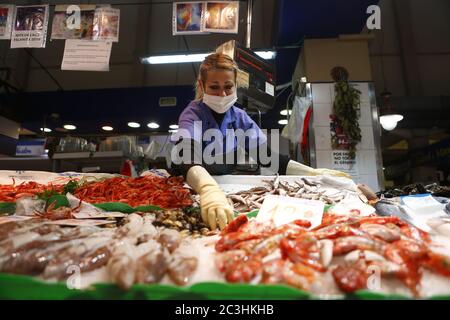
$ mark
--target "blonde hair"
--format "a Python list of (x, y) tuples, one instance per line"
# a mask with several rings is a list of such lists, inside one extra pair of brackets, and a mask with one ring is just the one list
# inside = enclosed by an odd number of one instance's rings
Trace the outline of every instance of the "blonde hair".
[(214, 53), (209, 55), (205, 59), (201, 64), (199, 70), (199, 74), (195, 84), (195, 100), (201, 100), (203, 97), (203, 92), (202, 88), (199, 84), (199, 80), (200, 81), (205, 84), (206, 80), (208, 71), (215, 70), (224, 70), (233, 71), (235, 76), (235, 82), (236, 84), (238, 69), (237, 65), (231, 57), (225, 54), (221, 53)]

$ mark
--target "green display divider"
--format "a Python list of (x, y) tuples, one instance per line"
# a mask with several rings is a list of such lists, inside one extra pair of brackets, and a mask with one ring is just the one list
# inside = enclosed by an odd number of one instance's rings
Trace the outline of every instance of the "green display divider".
[(407, 300), (411, 298), (409, 297), (404, 295), (398, 294), (387, 294), (381, 293), (365, 290), (360, 290), (346, 297), (349, 298), (368, 300)]
[[(256, 210), (246, 213), (246, 216), (249, 218), (254, 218), (258, 215), (259, 211), (260, 210)], [(234, 215), (235, 217), (241, 214), (237, 212), (235, 212)]]
[(431, 296), (430, 300), (450, 300), (450, 295), (437, 295), (432, 297)]
[(39, 299), (52, 300), (67, 299), (74, 295), (75, 291), (68, 289), (65, 283), (47, 283), (28, 276), (7, 274), (0, 274), (0, 299), (23, 299), (32, 300)]
[[(162, 208), (158, 206), (150, 205), (146, 205), (142, 206), (132, 207), (128, 204), (115, 202), (106, 203), (92, 204), (95, 206), (103, 210), (111, 212), (120, 212), (124, 213), (143, 212), (147, 212), (151, 211), (162, 210)], [(62, 207), (69, 207), (70, 205), (68, 200), (65, 195), (54, 195), (48, 199), (48, 206), (56, 201), (55, 208)], [(14, 214), (16, 209), (16, 202), (0, 202), (0, 214)]]
[[(182, 287), (164, 284), (134, 285), (128, 290), (123, 290), (112, 284), (104, 283), (94, 284), (90, 288), (82, 290), (69, 289), (65, 282), (50, 283), (28, 276), (0, 273), (0, 299), (14, 299), (21, 300), (25, 299), (36, 300), (69, 300), (73, 299), (82, 300), (169, 300), (200, 300), (204, 299), (215, 300), (238, 300), (242, 299), (251, 300), (281, 300), (320, 299), (311, 294), (286, 285), (257, 285), (210, 282), (199, 283), (188, 287)], [(344, 299), (372, 300), (401, 300), (410, 298), (402, 295), (384, 294), (362, 290), (345, 296)], [(450, 300), (450, 295), (442, 295), (429, 298), (435, 300)]]
[(0, 299), (26, 299), (35, 300), (42, 299), (49, 300), (88, 299), (101, 300), (105, 299), (112, 300), (122, 300), (137, 299), (154, 300), (181, 299), (185, 300), (212, 299), (252, 299), (256, 300), (273, 299), (307, 299), (311, 296), (309, 294), (291, 287), (280, 285), (257, 285), (218, 283), (210, 282), (200, 283), (187, 287), (180, 287), (172, 285), (162, 284), (135, 285), (128, 290), (123, 290), (112, 284), (100, 283), (94, 285), (90, 288), (82, 290), (69, 289), (65, 282), (51, 283), (45, 282), (28, 276), (8, 274), (0, 274)]
[(157, 206), (149, 205), (133, 207), (125, 203), (111, 202), (107, 202), (109, 203), (104, 203), (92, 204), (95, 206), (105, 211), (114, 212), (131, 213), (139, 211), (140, 212), (146, 212), (158, 210), (162, 210), (163, 209)]
[(282, 300), (289, 300), (308, 299), (312, 296), (308, 293), (295, 288), (283, 285), (260, 285), (238, 284), (224, 283), (206, 282), (204, 283), (199, 283), (191, 286), (191, 292), (196, 293), (203, 296), (207, 299), (220, 300), (220, 299), (255, 300), (268, 300), (266, 299), (275, 300), (279, 299)]
[(64, 195), (54, 195), (49, 198), (47, 204), (48, 206), (52, 204), (53, 203), (55, 203), (55, 209), (61, 207), (70, 207), (70, 204), (66, 196)]
[[(407, 296), (399, 294), (389, 294), (374, 292), (365, 290), (361, 290), (356, 292), (351, 295), (348, 295), (348, 297), (352, 297), (356, 299), (367, 300), (409, 300), (412, 298)], [(450, 295), (438, 295), (427, 298), (425, 299), (432, 300), (450, 300)]]
[(0, 202), (0, 214), (13, 214), (15, 213), (16, 205), (14, 202)]

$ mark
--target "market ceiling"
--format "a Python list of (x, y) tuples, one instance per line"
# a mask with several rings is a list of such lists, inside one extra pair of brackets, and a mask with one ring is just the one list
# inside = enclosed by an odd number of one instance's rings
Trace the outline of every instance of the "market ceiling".
[[(174, 87), (159, 87), (101, 90), (64, 92), (35, 93), (27, 94), (22, 103), (27, 115), (23, 117), (23, 126), (36, 132), (43, 126), (43, 118), (53, 113), (59, 114), (59, 119), (49, 120), (55, 122), (55, 126), (67, 123), (77, 124), (77, 131), (73, 134), (102, 133), (101, 126), (109, 122), (116, 128), (115, 132), (128, 133), (134, 131), (126, 125), (128, 121), (134, 121), (142, 123), (141, 132), (148, 132), (147, 123), (153, 120), (161, 124), (160, 131), (167, 131), (170, 124), (177, 123), (178, 116), (181, 111), (193, 97), (192, 87), (182, 86)], [(368, 16), (366, 12), (367, 6), (378, 3), (374, 0), (282, 0), (277, 2), (277, 10), (274, 20), (274, 34), (273, 45), (278, 53), (275, 62), (277, 73), (277, 84), (289, 83), (300, 52), (303, 39), (308, 38), (329, 38), (344, 34), (360, 33)], [(279, 112), (284, 106), (289, 90), (285, 90), (278, 98), (274, 108), (263, 116), (262, 123), (263, 128), (281, 128), (277, 121), (281, 118)], [(158, 100), (160, 96), (177, 96), (177, 107), (158, 108)], [(241, 1), (241, 5), (245, 5), (245, 1)]]

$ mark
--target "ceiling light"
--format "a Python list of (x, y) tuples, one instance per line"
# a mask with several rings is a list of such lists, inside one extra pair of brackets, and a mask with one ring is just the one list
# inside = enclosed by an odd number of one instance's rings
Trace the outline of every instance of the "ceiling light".
[(48, 133), (52, 132), (53, 131), (49, 128), (45, 127), (44, 128), (40, 128), (40, 132), (41, 131)]
[(275, 58), (276, 56), (276, 52), (274, 51), (255, 51), (255, 55), (256, 54), (262, 58), (266, 60), (270, 60)]
[(379, 94), (382, 100), (382, 105), (380, 109), (380, 115), (379, 120), (381, 125), (385, 130), (390, 131), (395, 129), (399, 121), (403, 120), (403, 116), (395, 112), (395, 108), (392, 104), (391, 99), (392, 93), (385, 89), (384, 91)]
[(178, 63), (201, 62), (205, 59), (205, 57), (209, 55), (211, 53), (203, 53), (199, 54), (195, 54), (173, 55), (152, 56), (144, 58), (141, 59), (141, 63), (148, 64), (163, 64)]
[(403, 120), (403, 116), (398, 114), (387, 114), (389, 115), (384, 115), (380, 116), (380, 123), (383, 128), (384, 129), (388, 131), (394, 130), (396, 127), (398, 122), (402, 120)]
[(169, 126), (169, 128), (174, 130), (179, 128), (180, 127), (176, 124), (173, 124)]
[[(161, 64), (182, 63), (203, 62), (206, 56), (212, 53), (209, 53), (187, 54), (168, 55), (152, 56), (141, 58), (141, 63), (146, 64)], [(264, 59), (269, 60), (273, 59), (277, 56), (275, 51), (255, 51), (255, 54), (259, 56)]]
[(280, 113), (281, 115), (286, 116), (287, 114), (291, 115), (292, 114), (292, 110), (288, 110), (284, 109), (285, 110), (281, 110)]
[(76, 128), (76, 126), (71, 124), (65, 124), (63, 127), (64, 129), (69, 130), (75, 130)]
[(159, 124), (158, 124), (154, 122), (151, 122), (147, 124), (148, 127), (152, 129), (158, 129), (160, 127)]
[(127, 125), (132, 128), (139, 128), (140, 126), (140, 124), (136, 122), (128, 122), (128, 123)]
[(174, 133), (178, 132), (178, 129), (171, 129), (167, 131), (170, 133)]
[(280, 120), (279, 119), (278, 124), (283, 125), (287, 125), (288, 124), (288, 120), (286, 119), (281, 119), (283, 120)]
[(109, 126), (102, 126), (102, 130), (107, 131), (112, 131), (113, 129), (113, 127)]

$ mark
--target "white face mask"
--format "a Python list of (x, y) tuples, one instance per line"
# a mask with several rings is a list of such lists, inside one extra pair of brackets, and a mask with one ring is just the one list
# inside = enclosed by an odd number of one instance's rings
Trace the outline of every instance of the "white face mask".
[(212, 95), (204, 94), (203, 98), (203, 102), (214, 111), (218, 113), (222, 114), (228, 111), (234, 104), (237, 100), (237, 95), (236, 90), (233, 94), (225, 96), (216, 96)]

